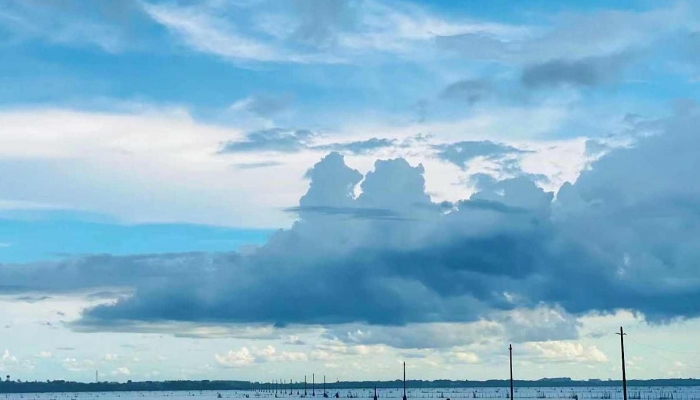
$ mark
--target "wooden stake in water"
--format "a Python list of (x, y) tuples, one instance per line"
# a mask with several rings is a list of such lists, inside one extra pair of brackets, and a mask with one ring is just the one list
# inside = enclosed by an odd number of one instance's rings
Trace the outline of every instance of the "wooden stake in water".
[(626, 374), (625, 365), (624, 342), (624, 338), (625, 334), (622, 327), (620, 327), (620, 332), (616, 334), (620, 335), (621, 343), (621, 348), (622, 368), (622, 372), (623, 394), (623, 400), (627, 400), (627, 391)]
[(404, 361), (403, 366), (403, 400), (407, 400), (406, 391), (406, 364)]
[(513, 375), (512, 356), (512, 345), (509, 345), (509, 354), (510, 374), (510, 399), (513, 400), (514, 393), (513, 386)]

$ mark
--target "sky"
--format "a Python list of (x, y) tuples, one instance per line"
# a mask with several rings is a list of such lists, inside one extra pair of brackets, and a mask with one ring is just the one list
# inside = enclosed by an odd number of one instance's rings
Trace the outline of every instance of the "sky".
[(250, 0), (155, 1), (2, 0), (0, 12), (0, 374), (23, 380), (63, 379), (92, 382), (96, 370), (108, 380), (185, 379), (301, 380), (312, 373), (332, 380), (398, 380), (405, 360), (409, 379), (506, 379), (508, 347), (512, 342), (516, 379), (569, 376), (575, 379), (620, 379), (619, 328), (625, 326), (628, 379), (700, 376), (696, 339), (700, 328), (700, 134), (700, 17), (700, 5), (692, 1), (536, 1)]

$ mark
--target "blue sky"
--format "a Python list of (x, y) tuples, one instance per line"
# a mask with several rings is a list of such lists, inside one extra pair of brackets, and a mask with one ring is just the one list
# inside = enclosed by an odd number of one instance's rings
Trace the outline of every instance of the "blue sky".
[(6, 212), (6, 217), (0, 225), (0, 235), (3, 239), (2, 261), (6, 263), (28, 262), (93, 253), (125, 254), (207, 251), (220, 252), (237, 250), (242, 246), (263, 244), (274, 231), (262, 229), (243, 229), (211, 226), (169, 223), (165, 224), (143, 224), (135, 225), (121, 224), (117, 221), (101, 221), (94, 216), (88, 216), (67, 212), (15, 212)]
[[(112, 379), (218, 379), (235, 375), (244, 379), (270, 379), (305, 371), (348, 379), (395, 379), (397, 366), (407, 358), (412, 376), (423, 378), (484, 379), (501, 377), (506, 343), (514, 342), (522, 377), (618, 378), (619, 371), (614, 330), (624, 324), (632, 337), (629, 377), (696, 377), (692, 356), (678, 351), (697, 335), (700, 297), (697, 162), (698, 85), (700, 53), (699, 7), (691, 1), (535, 1), (529, 2), (340, 0), (70, 1), (6, 0), (0, 6), (0, 316), (0, 372), (27, 379), (91, 379), (96, 368)], [(678, 345), (665, 352), (651, 349), (661, 340)]]

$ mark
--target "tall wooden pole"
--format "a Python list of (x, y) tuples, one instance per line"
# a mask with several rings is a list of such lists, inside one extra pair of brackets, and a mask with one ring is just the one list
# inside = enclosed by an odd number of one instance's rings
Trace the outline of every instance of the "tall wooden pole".
[(512, 349), (512, 345), (513, 344), (509, 345), (509, 354), (510, 374), (510, 399), (513, 400), (514, 393), (513, 382), (513, 370)]
[(312, 396), (316, 397), (315, 396), (315, 374), (312, 374)]
[(307, 377), (305, 374), (304, 385), (304, 396), (308, 395), (307, 394)]
[(404, 361), (403, 366), (403, 400), (407, 400), (406, 389), (406, 364)]
[(627, 400), (627, 393), (626, 370), (625, 365), (624, 342), (624, 338), (625, 334), (622, 327), (620, 327), (620, 332), (616, 334), (620, 335), (621, 343), (621, 354), (622, 370), (623, 392), (623, 400)]

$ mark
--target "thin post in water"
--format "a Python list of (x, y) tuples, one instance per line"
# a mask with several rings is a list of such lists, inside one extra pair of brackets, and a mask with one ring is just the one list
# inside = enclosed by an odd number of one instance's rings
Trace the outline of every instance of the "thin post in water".
[(620, 327), (620, 332), (615, 334), (621, 335), (620, 336), (621, 344), (621, 352), (622, 372), (623, 394), (623, 400), (627, 400), (627, 391), (626, 372), (625, 365), (624, 342), (624, 336), (627, 334), (623, 332), (623, 327)]
[(513, 400), (514, 393), (513, 382), (513, 369), (512, 348), (512, 344), (509, 344), (509, 354), (510, 374), (510, 399)]
[(403, 400), (407, 400), (406, 389), (406, 364), (407, 363), (403, 362)]

